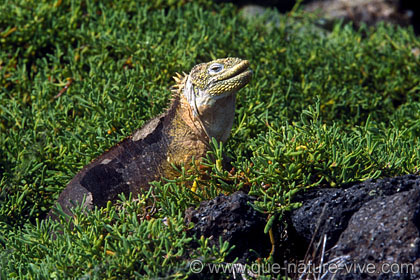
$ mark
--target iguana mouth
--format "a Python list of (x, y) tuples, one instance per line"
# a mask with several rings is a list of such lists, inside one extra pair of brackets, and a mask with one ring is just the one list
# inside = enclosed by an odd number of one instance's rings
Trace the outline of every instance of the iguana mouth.
[(248, 69), (245, 69), (245, 70), (238, 75), (237, 74), (237, 79), (241, 80), (244, 84), (242, 85), (244, 86), (250, 81), (253, 73), (252, 70)]

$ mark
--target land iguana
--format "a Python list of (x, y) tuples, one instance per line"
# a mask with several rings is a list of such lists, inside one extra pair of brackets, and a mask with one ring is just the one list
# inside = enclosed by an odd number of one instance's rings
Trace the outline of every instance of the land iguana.
[[(76, 204), (81, 204), (84, 198), (84, 208), (89, 209), (106, 206), (108, 201), (115, 201), (120, 193), (136, 195), (149, 187), (149, 182), (166, 178), (173, 178), (177, 175), (172, 165), (179, 165), (191, 163), (193, 159), (198, 160), (204, 156), (209, 149), (209, 141), (213, 136), (216, 140), (224, 142), (228, 139), (234, 121), (236, 95), (237, 91), (246, 85), (251, 80), (252, 72), (249, 68), (249, 61), (237, 58), (224, 58), (205, 63), (199, 64), (193, 67), (189, 75), (185, 74), (174, 77), (176, 83), (173, 87), (174, 96), (168, 111), (150, 120), (140, 129), (83, 168), (68, 184), (57, 200), (64, 212), (71, 215), (70, 209)], [(47, 217), (57, 218), (52, 208)]]

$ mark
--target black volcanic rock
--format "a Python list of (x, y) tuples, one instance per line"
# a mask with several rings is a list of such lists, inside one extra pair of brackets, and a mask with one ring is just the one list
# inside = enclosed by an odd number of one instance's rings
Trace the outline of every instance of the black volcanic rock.
[[(345, 264), (349, 267), (360, 268), (350, 274), (365, 275), (369, 276), (369, 279), (419, 279), (420, 275), (415, 263), (419, 257), (419, 244), (420, 240), (419, 231), (420, 221), (419, 217), (420, 203), (420, 189), (416, 188), (409, 191), (399, 193), (389, 196), (379, 197), (366, 203), (351, 218), (346, 229), (341, 235), (337, 243), (329, 252), (329, 260), (347, 255), (349, 261)], [(336, 275), (331, 275), (330, 279), (340, 279), (349, 277), (348, 272), (343, 269)], [(367, 271), (361, 271), (363, 267), (367, 267), (368, 264), (377, 271), (370, 273)]]
[(219, 245), (219, 236), (223, 241), (227, 241), (232, 245), (236, 245), (225, 261), (233, 261), (237, 256), (240, 262), (250, 259), (254, 259), (259, 256), (249, 250), (254, 250), (258, 254), (262, 254), (265, 258), (269, 254), (271, 247), (268, 235), (264, 234), (264, 228), (266, 224), (266, 215), (258, 212), (249, 204), (256, 199), (240, 191), (228, 196), (220, 195), (214, 199), (202, 202), (198, 209), (188, 208), (185, 214), (185, 219), (187, 223), (193, 222), (196, 225), (189, 231), (190, 235), (203, 236), (210, 238), (210, 246)]
[(420, 188), (420, 177), (413, 175), (407, 175), (398, 177), (375, 180), (368, 180), (363, 182), (337, 188), (314, 189), (298, 195), (294, 200), (303, 202), (302, 206), (292, 212), (291, 218), (294, 228), (301, 239), (308, 244), (314, 235), (319, 221), (319, 229), (315, 236), (315, 240), (319, 240), (325, 233), (327, 236), (327, 249), (333, 246), (338, 240), (341, 234), (346, 228), (351, 217), (366, 203), (376, 198), (388, 196), (398, 193)]

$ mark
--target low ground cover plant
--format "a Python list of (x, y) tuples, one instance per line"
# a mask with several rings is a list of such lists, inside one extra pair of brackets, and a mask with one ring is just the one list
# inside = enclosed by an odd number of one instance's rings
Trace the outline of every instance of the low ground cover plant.
[[(183, 219), (185, 209), (222, 193), (228, 194), (244, 188), (258, 198), (253, 207), (279, 221), (283, 212), (298, 207), (291, 199), (297, 191), (316, 186), (335, 186), (354, 181), (418, 172), (420, 160), (419, 144), (420, 128), (419, 61), (420, 43), (412, 30), (384, 24), (356, 29), (338, 21), (332, 30), (322, 29), (317, 18), (297, 11), (283, 16), (273, 10), (250, 20), (232, 5), (218, 5), (204, 1), (190, 3), (171, 1), (123, 1), (119, 3), (88, 1), (39, 1), (31, 3), (23, 1), (2, 1), (0, 8), (0, 279), (42, 279), (51, 278), (110, 279), (152, 277), (186, 278), (192, 274), (188, 264), (195, 258), (207, 263), (221, 263), (229, 250), (229, 244), (207, 248), (205, 239), (188, 237)], [(59, 222), (41, 221), (65, 185), (83, 166), (123, 139), (149, 119), (164, 111), (171, 97), (171, 76), (176, 72), (189, 71), (194, 64), (228, 56), (248, 58), (254, 71), (253, 81), (238, 94), (236, 117), (230, 140), (224, 145), (212, 142), (213, 150), (203, 164), (208, 167), (205, 178), (198, 170), (184, 174), (176, 180), (155, 182), (151, 191), (134, 200), (122, 197), (119, 203), (84, 215), (76, 208), (72, 226), (63, 219)], [(157, 211), (148, 213), (145, 206), (152, 197)], [(230, 159), (229, 168), (221, 164), (224, 154)], [(51, 239), (51, 230), (63, 232)], [(193, 192), (189, 188), (194, 182), (199, 187)]]

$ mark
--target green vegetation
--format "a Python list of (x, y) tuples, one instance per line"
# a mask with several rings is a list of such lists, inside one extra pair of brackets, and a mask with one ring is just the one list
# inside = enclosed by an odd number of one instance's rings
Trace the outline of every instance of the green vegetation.
[[(190, 260), (199, 259), (206, 263), (220, 263), (229, 250), (226, 243), (219, 248), (207, 248), (205, 239), (198, 240), (199, 248), (192, 248), (192, 239), (186, 236), (183, 214), (185, 209), (222, 192), (229, 193), (245, 188), (260, 199), (254, 204), (257, 209), (280, 219), (282, 212), (298, 206), (289, 200), (297, 190), (314, 186), (336, 186), (346, 182), (418, 172), (420, 164), (420, 88), (419, 41), (409, 29), (383, 25), (374, 29), (363, 27), (356, 32), (348, 25), (337, 24), (330, 32), (316, 26), (316, 19), (300, 13), (282, 15), (272, 12), (252, 20), (245, 19), (234, 6), (180, 1), (157, 1), (153, 4), (122, 1), (118, 5), (107, 1), (21, 1), (2, 1), (0, 8), (0, 279), (41, 279), (49, 278), (110, 279), (153, 277), (184, 278), (192, 274), (188, 266)], [(127, 136), (146, 121), (164, 110), (170, 99), (171, 74), (188, 70), (195, 64), (226, 56), (235, 56), (249, 59), (255, 74), (252, 82), (238, 94), (237, 114), (231, 138), (225, 146), (214, 143), (214, 152), (204, 164), (210, 166), (208, 179), (204, 180), (199, 171), (188, 173), (171, 182), (156, 182), (152, 191), (134, 201), (122, 198), (121, 203), (83, 215), (77, 208), (73, 227), (63, 220), (59, 223), (40, 222), (64, 186), (83, 166)], [(233, 172), (221, 166), (222, 152), (232, 159)], [(146, 212), (145, 204), (155, 198), (155, 211)], [(185, 186), (195, 181), (199, 184), (195, 194)], [(61, 231), (54, 240), (50, 238), (50, 230)]]

